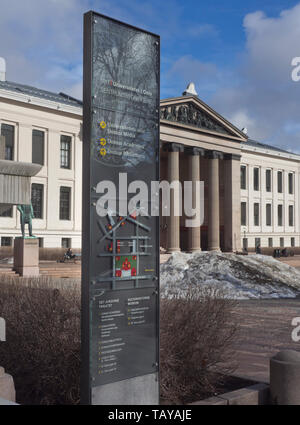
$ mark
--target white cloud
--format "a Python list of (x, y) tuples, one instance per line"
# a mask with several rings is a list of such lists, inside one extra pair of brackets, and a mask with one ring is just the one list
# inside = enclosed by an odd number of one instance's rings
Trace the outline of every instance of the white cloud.
[(213, 106), (240, 127), (247, 126), (249, 130), (249, 136), (295, 150), (299, 150), (300, 141), (299, 134), (296, 130), (292, 133), (291, 129), (296, 129), (299, 124), (299, 113), (300, 83), (293, 82), (291, 78), (291, 59), (295, 56), (300, 56), (300, 48), (299, 44), (300, 34), (300, 3), (291, 9), (282, 11), (278, 17), (267, 17), (263, 12), (259, 11), (246, 15), (244, 19), (244, 26), (246, 34), (246, 48), (242, 56), (242, 63), (240, 68), (236, 70), (238, 84), (229, 84), (216, 92), (212, 99)]
[(231, 122), (234, 122), (237, 127), (241, 129), (241, 128), (246, 127), (249, 131), (249, 129), (253, 129), (254, 125), (255, 125), (255, 121), (250, 117), (249, 116), (247, 112), (242, 110), (238, 110), (240, 111), (237, 111), (229, 118)]
[(183, 78), (187, 81), (200, 81), (204, 78), (211, 77), (217, 70), (215, 65), (210, 63), (202, 62), (199, 60), (194, 58), (190, 55), (186, 55), (181, 57), (175, 61), (169, 71), (169, 75), (175, 74), (176, 75)]
[(82, 61), (82, 27), (83, 13), (89, 9), (89, 0), (29, 0), (23, 1), (15, 0), (1, 1), (0, 27), (0, 55), (6, 59), (7, 65), (7, 80), (33, 85), (51, 90), (58, 91), (64, 87), (68, 89), (81, 81), (82, 77), (81, 65)]
[(208, 62), (203, 62), (190, 55), (186, 55), (179, 58), (170, 64), (167, 73), (163, 77), (164, 92), (170, 93), (170, 96), (178, 95), (178, 87), (183, 91), (189, 82), (194, 82), (199, 96), (202, 98), (215, 91), (219, 80), (219, 76), (217, 68), (215, 64)]
[(196, 38), (209, 36), (209, 37), (218, 35), (218, 31), (216, 27), (214, 25), (210, 24), (199, 24), (197, 25), (191, 25), (187, 30), (187, 34), (191, 36)]
[(84, 12), (92, 9), (132, 24), (140, 26), (151, 31), (160, 33), (164, 38), (173, 40), (178, 34), (179, 18), (183, 7), (170, 0), (166, 0), (159, 5), (159, 13), (156, 2), (142, 2), (138, 0), (131, 0), (127, 3), (120, 0), (1, 0), (0, 19), (0, 55), (7, 60), (7, 80), (14, 81), (32, 85), (54, 91), (74, 91), (81, 94), (82, 78), (82, 71), (78, 71), (82, 66), (82, 25)]

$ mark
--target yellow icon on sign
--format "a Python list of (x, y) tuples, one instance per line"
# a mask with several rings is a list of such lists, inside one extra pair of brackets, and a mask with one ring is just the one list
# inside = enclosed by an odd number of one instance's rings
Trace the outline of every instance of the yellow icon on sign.
[(107, 155), (106, 154), (106, 149), (102, 148), (100, 150), (100, 154), (103, 156)]
[(107, 145), (106, 144), (106, 139), (105, 138), (101, 138), (100, 140), (100, 144), (103, 146)]
[(106, 127), (106, 123), (103, 121), (100, 122), (100, 127), (103, 129), (107, 128)]

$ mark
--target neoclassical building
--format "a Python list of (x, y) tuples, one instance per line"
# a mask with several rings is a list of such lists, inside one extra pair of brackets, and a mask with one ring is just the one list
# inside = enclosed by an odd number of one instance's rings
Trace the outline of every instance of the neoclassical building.
[[(250, 139), (247, 135), (203, 102), (196, 94), (193, 85), (189, 86), (182, 96), (161, 100), (160, 140), (161, 180), (191, 181), (200, 180), (204, 182), (204, 221), (201, 227), (185, 228), (185, 216), (161, 217), (161, 245), (170, 252), (179, 251), (213, 250), (236, 251), (243, 247), (268, 246), (300, 246), (299, 182), (300, 170), (300, 156)], [(43, 165), (41, 171), (32, 180), (32, 202), (36, 218), (33, 223), (35, 233), (40, 239), (40, 245), (46, 247), (81, 247), (82, 141), (81, 137), (82, 117), (82, 103), (62, 93), (58, 94), (7, 81), (3, 72), (0, 79), (0, 131), (6, 141), (6, 158), (18, 161), (33, 162)], [(14, 208), (0, 208), (0, 229), (1, 245), (11, 245), (14, 237), (20, 234), (19, 213)], [(176, 190), (173, 194), (173, 204), (180, 201)]]
[[(32, 201), (35, 217), (33, 224), (34, 234), (40, 238), (40, 246), (47, 247), (57, 247), (66, 246), (80, 247), (81, 241), (82, 142), (81, 137), (82, 106), (80, 102), (65, 95), (52, 93), (32, 87), (6, 81), (4, 76), (0, 81), (0, 134), (5, 137), (6, 150), (5, 157), (15, 161), (32, 162), (42, 165), (41, 171), (33, 178), (31, 187)], [(13, 238), (20, 235), (19, 213), (15, 207), (0, 208), (0, 225), (1, 245), (12, 245)]]

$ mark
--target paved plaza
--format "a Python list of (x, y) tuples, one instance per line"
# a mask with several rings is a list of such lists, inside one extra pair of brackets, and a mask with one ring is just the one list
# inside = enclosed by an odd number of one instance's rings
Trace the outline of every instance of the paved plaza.
[(260, 300), (244, 300), (239, 302), (234, 314), (235, 314), (240, 325), (239, 335), (235, 347), (235, 360), (237, 364), (236, 375), (246, 377), (265, 382), (269, 382), (269, 359), (279, 351), (289, 349), (300, 351), (300, 342), (293, 342), (291, 335), (293, 329), (291, 322), (294, 317), (300, 317), (300, 298), (294, 299)]

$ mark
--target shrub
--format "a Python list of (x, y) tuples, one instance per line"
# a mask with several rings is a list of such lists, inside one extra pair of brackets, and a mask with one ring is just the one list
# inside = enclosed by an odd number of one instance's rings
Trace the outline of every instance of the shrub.
[(18, 403), (23, 404), (75, 404), (79, 402), (80, 348), (80, 288), (70, 281), (64, 285), (57, 279), (44, 278), (26, 279), (7, 278), (1, 275), (0, 280), (1, 293), (0, 300), (0, 316), (6, 320), (6, 342), (0, 344), (0, 363), (14, 378)]
[[(11, 278), (0, 275), (0, 316), (6, 320), (6, 342), (0, 344), (0, 363), (14, 378), (18, 403), (24, 404), (78, 404), (80, 397), (79, 393), (80, 367), (80, 289), (78, 281), (64, 280), (42, 277), (33, 279)], [(232, 365), (227, 363), (231, 353), (230, 347), (236, 330), (236, 326), (230, 314), (234, 305), (233, 301), (225, 299), (220, 292), (209, 291), (191, 286), (185, 293), (173, 292), (172, 299), (161, 299), (161, 393), (163, 397), (174, 403), (188, 402), (212, 394), (221, 383), (220, 376), (232, 371)]]
[(224, 377), (233, 371), (234, 367), (233, 363), (229, 361), (231, 357), (231, 347), (237, 328), (230, 314), (236, 302), (226, 299), (220, 291), (204, 289), (196, 286), (189, 286), (184, 292), (172, 289), (172, 298), (161, 300), (160, 325), (160, 368), (161, 396), (168, 401), (179, 404), (193, 401), (213, 395)]

